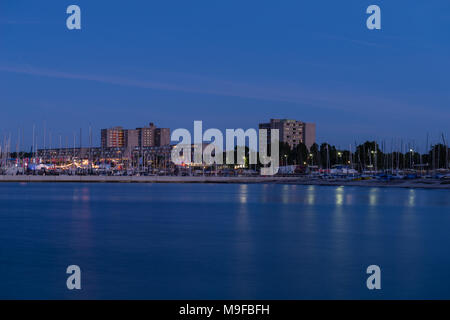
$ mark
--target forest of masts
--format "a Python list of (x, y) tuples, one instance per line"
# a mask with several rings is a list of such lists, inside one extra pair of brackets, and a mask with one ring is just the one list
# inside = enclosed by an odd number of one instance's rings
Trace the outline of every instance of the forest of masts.
[[(296, 165), (308, 167), (315, 167), (321, 169), (329, 169), (337, 165), (345, 165), (360, 171), (390, 171), (407, 169), (414, 170), (426, 170), (449, 169), (449, 149), (444, 134), (440, 134), (440, 138), (430, 143), (428, 137), (424, 148), (420, 151), (416, 143), (406, 143), (401, 140), (392, 140), (388, 143), (384, 141), (367, 141), (361, 144), (356, 143), (344, 149), (325, 143), (312, 145), (310, 150), (302, 143), (293, 148), (285, 143), (280, 142), (280, 166), (289, 165)], [(32, 161), (37, 156), (38, 140), (33, 127), (33, 144), (28, 152), (20, 150), (23, 143), (23, 131), (19, 131), (14, 143), (11, 134), (3, 135), (0, 142), (0, 167), (9, 166), (13, 163), (20, 162), (25, 159)], [(57, 137), (57, 145), (52, 142), (51, 132), (46, 140), (47, 135), (44, 130), (44, 138), (42, 142), (43, 149), (49, 148), (64, 148), (74, 148), (82, 146), (82, 135), (81, 130), (79, 136), (73, 135), (73, 144), (69, 144), (67, 136), (63, 141), (62, 136)], [(92, 147), (92, 131), (89, 127), (89, 147)], [(248, 156), (248, 147), (246, 152)]]

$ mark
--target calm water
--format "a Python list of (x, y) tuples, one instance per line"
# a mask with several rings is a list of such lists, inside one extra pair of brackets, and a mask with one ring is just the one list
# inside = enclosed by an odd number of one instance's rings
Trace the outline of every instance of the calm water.
[[(425, 190), (277, 185), (134, 184), (2, 184), (0, 190), (0, 298), (64, 298), (215, 299), (396, 298), (450, 298), (450, 192), (445, 190)], [(380, 265), (382, 272), (382, 290), (377, 292), (367, 290), (365, 269), (372, 264)], [(82, 291), (66, 290), (66, 267), (74, 263), (82, 268)]]

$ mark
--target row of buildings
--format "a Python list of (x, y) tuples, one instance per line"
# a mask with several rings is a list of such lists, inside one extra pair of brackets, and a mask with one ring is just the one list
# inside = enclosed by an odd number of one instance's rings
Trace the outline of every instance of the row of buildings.
[(133, 129), (125, 129), (120, 126), (101, 130), (101, 146), (103, 149), (114, 148), (124, 148), (130, 150), (137, 148), (158, 147), (170, 145), (170, 128), (157, 128), (154, 123), (150, 123), (149, 126)]
[[(121, 127), (115, 127), (101, 130), (101, 144), (102, 148), (123, 148), (131, 150), (137, 147), (141, 148), (152, 147), (157, 147), (170, 145), (170, 128), (158, 128), (151, 122), (148, 127), (132, 129), (124, 129)], [(291, 148), (295, 148), (298, 144), (303, 143), (309, 148), (315, 143), (316, 133), (316, 127), (314, 123), (308, 123), (296, 120), (286, 119), (272, 119), (267, 123), (259, 123), (259, 129), (268, 129), (268, 142), (270, 143), (271, 134), (270, 133), (272, 129), (279, 129), (280, 142), (287, 143)]]
[[(37, 157), (46, 162), (66, 162), (75, 159), (85, 159), (89, 162), (108, 161), (120, 162), (125, 161), (130, 161), (143, 164), (143, 158), (155, 161), (159, 159), (170, 160), (170, 154), (172, 149), (170, 132), (170, 128), (158, 128), (153, 122), (147, 126), (134, 129), (125, 129), (119, 126), (101, 130), (101, 146), (88, 148), (84, 147), (80, 147), (53, 149), (43, 149), (37, 150)], [(271, 135), (271, 130), (278, 129), (280, 141), (288, 144), (291, 148), (295, 148), (298, 144), (303, 143), (309, 148), (315, 143), (316, 127), (314, 123), (307, 123), (300, 121), (288, 119), (272, 119), (267, 123), (259, 123), (259, 129), (268, 129), (268, 143), (270, 143)]]

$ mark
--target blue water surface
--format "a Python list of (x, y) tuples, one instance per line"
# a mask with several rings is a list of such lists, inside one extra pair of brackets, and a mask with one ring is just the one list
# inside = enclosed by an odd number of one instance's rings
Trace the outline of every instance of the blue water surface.
[[(329, 299), (375, 299), (450, 298), (450, 194), (448, 190), (308, 186), (267, 184), (141, 184), (0, 183), (0, 299)], [(381, 290), (369, 291), (366, 286), (366, 268), (373, 263), (381, 267)], [(70, 291), (66, 286), (68, 265), (79, 265), (82, 271), (82, 289)]]

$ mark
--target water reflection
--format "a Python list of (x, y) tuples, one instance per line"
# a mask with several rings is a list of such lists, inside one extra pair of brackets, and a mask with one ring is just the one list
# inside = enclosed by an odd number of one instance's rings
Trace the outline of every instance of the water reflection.
[[(0, 231), (2, 259), (8, 262), (5, 276), (8, 286), (0, 282), (0, 297), (8, 298), (15, 294), (19, 298), (59, 298), (69, 294), (64, 285), (48, 286), (48, 280), (55, 276), (53, 270), (48, 271), (47, 265), (36, 265), (33, 261), (47, 261), (62, 270), (69, 264), (79, 264), (89, 277), (89, 289), (80, 293), (82, 298), (121, 299), (133, 298), (142, 299), (175, 298), (260, 299), (278, 297), (289, 299), (374, 298), (364, 285), (367, 264), (379, 264), (388, 271), (389, 283), (383, 290), (383, 298), (449, 298), (450, 278), (440, 276), (450, 265), (450, 253), (445, 244), (450, 242), (450, 198), (447, 190), (398, 189), (280, 185), (203, 185), (169, 184), (161, 185), (71, 184), (46, 185), (30, 184), (26, 186), (0, 184), (0, 219)], [(135, 270), (150, 270), (144, 278)]]
[(344, 203), (347, 205), (352, 205), (354, 201), (354, 197), (353, 194), (346, 194), (345, 199), (346, 202)]
[[(331, 223), (328, 230), (326, 231), (330, 236), (328, 245), (330, 249), (327, 253), (330, 256), (322, 258), (329, 260), (334, 267), (334, 271), (329, 274), (329, 280), (333, 283), (339, 283), (342, 279), (342, 275), (338, 270), (343, 266), (347, 266), (352, 263), (353, 256), (351, 248), (352, 248), (352, 241), (350, 240), (349, 233), (351, 230), (349, 222), (350, 222), (352, 217), (344, 203), (344, 197), (346, 189), (343, 187), (337, 187), (334, 192), (334, 204), (329, 219), (331, 219)], [(339, 297), (342, 295), (342, 287), (338, 285), (335, 285), (328, 289), (332, 291), (334, 296)]]
[(342, 206), (344, 203), (344, 188), (345, 187), (341, 186), (337, 188), (336, 187), (335, 196), (336, 202), (336, 206)]
[(410, 188), (409, 193), (407, 204), (408, 207), (414, 207), (416, 202), (416, 191), (415, 189), (411, 189)]
[(90, 191), (88, 187), (85, 187), (81, 188), (75, 188), (73, 191), (73, 192), (72, 200), (75, 202), (81, 201), (82, 202), (89, 202), (90, 200)]
[(254, 250), (253, 238), (251, 230), (250, 216), (248, 199), (249, 191), (249, 185), (240, 185), (238, 190), (240, 195), (239, 198), (238, 210), (235, 216), (236, 225), (235, 230), (235, 236), (230, 244), (233, 245), (233, 252), (232, 259), (234, 262), (230, 265), (234, 269), (233, 273), (236, 274), (234, 281), (236, 281), (236, 286), (240, 292), (247, 293), (249, 289), (246, 283), (243, 271), (249, 268), (247, 266), (255, 264), (252, 258), (254, 255)]
[(240, 203), (244, 204), (247, 203), (248, 199), (248, 185), (246, 184), (241, 184), (239, 187), (239, 197)]
[(369, 205), (372, 206), (377, 206), (378, 202), (378, 196), (379, 189), (377, 188), (371, 188), (369, 191)]
[[(69, 246), (73, 252), (73, 260), (82, 260), (78, 257), (96, 256), (92, 249), (94, 246), (94, 233), (92, 224), (91, 197), (91, 188), (87, 187), (74, 188), (73, 192), (72, 211), (72, 215), (70, 221), (70, 230), (68, 230), (67, 237), (70, 245)], [(91, 289), (95, 288), (98, 284), (95, 276), (91, 274), (89, 285)], [(80, 264), (80, 262), (75, 261), (71, 264)], [(89, 267), (84, 264), (84, 268)]]
[(312, 186), (308, 186), (307, 191), (306, 203), (311, 206), (313, 206), (315, 204), (316, 194), (316, 190), (315, 186), (311, 185)]
[(262, 188), (261, 195), (261, 197), (260, 198), (262, 203), (266, 203), (270, 201), (269, 200), (270, 186), (268, 184), (264, 184), (260, 187)]
[(285, 204), (289, 203), (290, 201), (291, 193), (290, 189), (290, 185), (283, 185), (282, 187), (282, 191), (281, 195), (282, 203)]
[(248, 205), (248, 185), (240, 185), (239, 190), (240, 196), (239, 207), (238, 205), (237, 223), (238, 229), (242, 232), (247, 232), (249, 228)]

